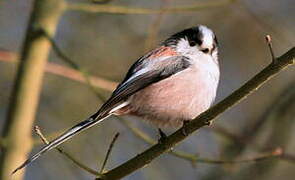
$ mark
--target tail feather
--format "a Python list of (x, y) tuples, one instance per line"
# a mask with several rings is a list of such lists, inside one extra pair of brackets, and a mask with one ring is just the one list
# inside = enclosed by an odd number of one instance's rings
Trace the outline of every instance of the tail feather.
[(45, 146), (34, 155), (28, 159), (12, 172), (12, 174), (23, 168), (38, 158), (45, 153), (56, 147), (80, 132), (89, 128), (101, 122), (110, 115), (106, 115), (102, 117), (101, 116), (96, 119), (96, 115), (94, 115), (84, 121), (81, 122), (74, 126), (58, 137)]

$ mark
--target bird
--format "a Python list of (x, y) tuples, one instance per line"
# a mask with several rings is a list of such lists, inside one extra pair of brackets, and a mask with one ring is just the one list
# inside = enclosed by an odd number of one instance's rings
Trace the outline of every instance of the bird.
[(63, 143), (82, 131), (87, 129), (101, 122), (112, 115), (119, 116), (127, 115), (139, 117), (159, 128), (163, 128), (170, 127), (174, 128), (181, 127), (184, 123), (193, 119), (203, 112), (210, 108), (215, 99), (219, 82), (220, 72), (218, 60), (218, 43), (215, 33), (205, 25), (197, 25), (174, 34), (162, 42), (158, 46), (141, 57), (131, 66), (122, 82), (117, 87), (113, 92), (110, 97), (95, 113), (85, 120), (77, 124), (43, 147), (35, 154), (29, 158), (13, 171), (14, 173), (31, 163), (45, 153)]

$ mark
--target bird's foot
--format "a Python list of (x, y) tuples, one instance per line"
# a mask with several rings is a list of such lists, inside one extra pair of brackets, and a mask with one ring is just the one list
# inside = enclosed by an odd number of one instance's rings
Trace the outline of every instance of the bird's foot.
[(210, 126), (212, 123), (212, 121), (209, 121), (205, 122), (205, 125)]
[(185, 129), (185, 127), (189, 122), (190, 121), (186, 120), (184, 122), (183, 120), (182, 133), (184, 136), (187, 136), (188, 134)]
[(167, 136), (159, 127), (158, 129), (160, 137), (158, 141), (160, 143), (162, 143), (166, 140)]

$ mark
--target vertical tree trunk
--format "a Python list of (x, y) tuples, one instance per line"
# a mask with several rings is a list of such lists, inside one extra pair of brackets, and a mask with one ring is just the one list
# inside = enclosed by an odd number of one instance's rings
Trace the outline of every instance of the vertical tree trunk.
[[(32, 11), (29, 22), (24, 43), (21, 54), (21, 60), (18, 69), (9, 107), (9, 110), (3, 131), (3, 135), (5, 139), (5, 146), (0, 161), (0, 180), (10, 180), (12, 171), (21, 163), (25, 160), (32, 148), (32, 139), (31, 134), (41, 88), (45, 65), (46, 65), (48, 55), (50, 48), (50, 43), (43, 35), (42, 37), (41, 29), (43, 29), (52, 36), (54, 35), (59, 18), (64, 8), (64, 2), (61, 0), (35, 0), (32, 7)], [(18, 180), (23, 179), (24, 172), (22, 171), (13, 176), (13, 180)]]

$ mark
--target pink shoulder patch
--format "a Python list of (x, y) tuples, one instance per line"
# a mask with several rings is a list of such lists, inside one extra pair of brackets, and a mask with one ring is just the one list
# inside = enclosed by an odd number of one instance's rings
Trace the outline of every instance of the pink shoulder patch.
[(179, 54), (175, 51), (175, 50), (170, 47), (160, 46), (162, 47), (160, 47), (154, 51), (156, 52), (149, 57), (154, 58), (155, 58), (163, 56), (175, 56)]

